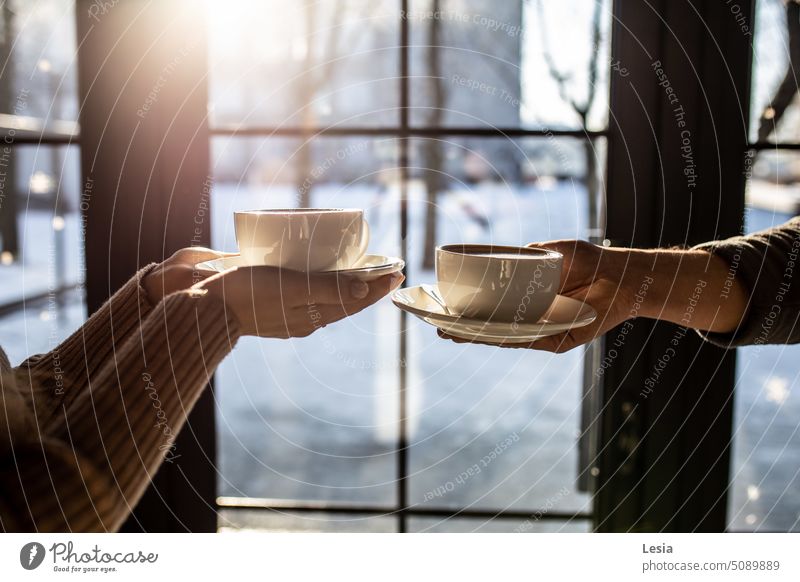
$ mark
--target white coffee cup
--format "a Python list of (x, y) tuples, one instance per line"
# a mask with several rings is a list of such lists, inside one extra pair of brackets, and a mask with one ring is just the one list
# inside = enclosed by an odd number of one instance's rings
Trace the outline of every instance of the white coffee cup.
[(300, 271), (311, 272), (345, 269), (355, 264), (366, 252), (369, 240), (369, 228), (360, 209), (314, 209), (284, 209), (243, 211), (234, 213), (236, 237), (240, 253), (248, 265), (267, 265)]
[(436, 272), (438, 287), (449, 311), (454, 314), (485, 321), (508, 322), (515, 324), (536, 323), (551, 305), (559, 290), (563, 256), (556, 251), (523, 247), (471, 244), (453, 244), (436, 247)]

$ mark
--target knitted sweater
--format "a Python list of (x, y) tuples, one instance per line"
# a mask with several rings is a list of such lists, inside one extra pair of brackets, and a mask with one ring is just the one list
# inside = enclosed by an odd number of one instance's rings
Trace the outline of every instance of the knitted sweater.
[(49, 353), (32, 357), (13, 369), (0, 349), (0, 531), (113, 531), (118, 529), (142, 495), (166, 455), (175, 454), (173, 441), (218, 364), (230, 352), (239, 336), (238, 326), (221, 301), (207, 296), (201, 301), (187, 291), (170, 294), (155, 306), (150, 303), (140, 282), (150, 266), (138, 273), (69, 338)]

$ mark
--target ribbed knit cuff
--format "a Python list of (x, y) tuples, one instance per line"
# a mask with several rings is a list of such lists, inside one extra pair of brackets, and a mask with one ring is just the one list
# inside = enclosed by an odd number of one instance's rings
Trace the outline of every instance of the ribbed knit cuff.
[(82, 327), (49, 352), (31, 357), (18, 367), (16, 373), (21, 385), (36, 386), (35, 392), (31, 395), (36, 414), (40, 421), (45, 420), (62, 404), (69, 404), (88, 384), (89, 379), (108, 361), (113, 358), (115, 346), (120, 346), (152, 311), (153, 307), (142, 285), (142, 280), (157, 264), (152, 263), (139, 271), (84, 323)]
[(226, 312), (226, 304), (213, 296), (196, 297), (188, 290), (167, 296), (153, 311), (142, 326), (141, 333), (130, 337), (90, 385), (90, 389), (67, 409), (67, 433), (61, 436), (71, 441), (75, 449), (107, 475), (126, 503), (109, 528), (117, 528), (127, 514), (126, 508), (137, 502), (162, 460), (179, 463), (181, 454), (173, 442), (190, 411), (219, 363), (233, 348), (240, 334), (237, 321)]
[(800, 255), (800, 218), (796, 217), (783, 225), (751, 234), (702, 244), (693, 247), (717, 255), (729, 265), (729, 280), (738, 279), (748, 294), (747, 313), (736, 330), (730, 333), (698, 332), (704, 339), (721, 347), (729, 348), (747, 345), (793, 343), (800, 342), (800, 281), (795, 281), (795, 265)]

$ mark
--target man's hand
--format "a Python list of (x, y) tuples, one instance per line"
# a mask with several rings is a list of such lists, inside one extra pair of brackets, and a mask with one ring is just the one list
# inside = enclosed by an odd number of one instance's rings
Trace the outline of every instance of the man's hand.
[[(603, 247), (579, 240), (559, 240), (528, 245), (559, 251), (564, 257), (560, 294), (585, 302), (597, 311), (597, 319), (591, 324), (525, 344), (506, 344), (510, 347), (531, 348), (561, 353), (595, 339), (628, 319), (644, 317), (672, 322), (689, 328), (724, 333), (731, 332), (739, 326), (746, 313), (748, 292), (738, 278), (732, 279), (728, 265), (720, 258), (703, 250), (638, 249)], [(448, 336), (440, 331), (440, 336), (462, 343), (466, 341)]]
[[(625, 250), (604, 248), (581, 240), (558, 240), (544, 243), (531, 243), (529, 247), (551, 249), (561, 253), (564, 258), (559, 294), (585, 302), (596, 310), (597, 318), (591, 324), (562, 333), (537, 340), (529, 344), (506, 344), (507, 347), (539, 349), (558, 353), (562, 353), (595, 339), (629, 318), (632, 295), (628, 286), (622, 284), (626, 267)], [(461, 343), (467, 341), (452, 337), (440, 331), (439, 336)]]
[(635, 276), (631, 277), (631, 265), (627, 262), (628, 254), (625, 250), (603, 247), (579, 240), (562, 240), (545, 243), (535, 243), (527, 246), (534, 247), (546, 247), (560, 252), (564, 257), (560, 294), (572, 298), (582, 301), (594, 308), (598, 316), (591, 324), (559, 334), (543, 338), (532, 343), (527, 347), (559, 353), (563, 353), (601, 336), (614, 327), (632, 317), (631, 307), (634, 303), (633, 297), (636, 291), (633, 287)]

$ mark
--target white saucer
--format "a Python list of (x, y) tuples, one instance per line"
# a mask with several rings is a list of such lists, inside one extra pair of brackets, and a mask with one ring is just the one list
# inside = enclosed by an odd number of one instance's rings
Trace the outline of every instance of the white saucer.
[[(350, 268), (330, 272), (356, 277), (361, 280), (368, 281), (390, 274), (401, 271), (406, 263), (400, 258), (378, 255), (366, 255)], [(198, 269), (218, 272), (222, 272), (234, 267), (250, 266), (240, 255), (236, 255), (199, 263), (195, 266)]]
[(490, 322), (456, 316), (446, 313), (443, 307), (419, 286), (397, 289), (392, 295), (392, 301), (397, 307), (414, 315), (452, 336), (471, 341), (499, 344), (521, 344), (590, 324), (596, 319), (597, 314), (592, 307), (578, 300), (558, 295), (548, 310), (537, 323), (515, 324), (508, 322)]

